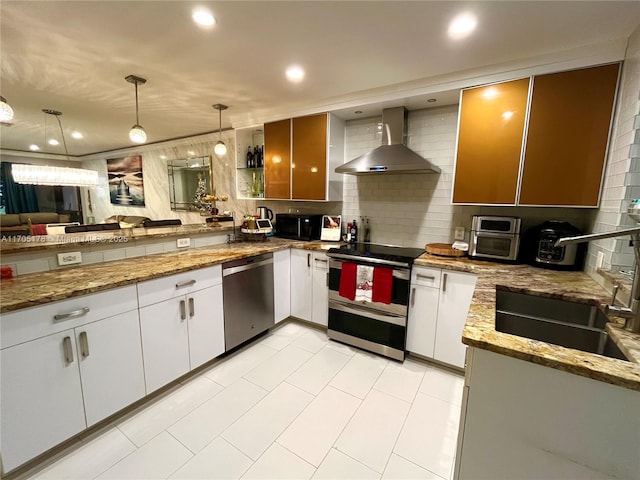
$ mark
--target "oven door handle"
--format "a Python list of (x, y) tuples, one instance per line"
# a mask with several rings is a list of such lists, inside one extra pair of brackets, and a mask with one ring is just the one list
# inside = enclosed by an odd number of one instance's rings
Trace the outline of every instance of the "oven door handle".
[(331, 309), (369, 318), (401, 326), (406, 326), (406, 318), (404, 317), (388, 315), (384, 315), (374, 312), (370, 309), (350, 306), (336, 302), (329, 302), (329, 309)]

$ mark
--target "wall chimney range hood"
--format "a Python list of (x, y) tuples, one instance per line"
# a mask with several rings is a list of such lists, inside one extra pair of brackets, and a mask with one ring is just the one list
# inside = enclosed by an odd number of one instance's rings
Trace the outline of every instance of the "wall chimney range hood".
[(382, 120), (383, 126), (383, 138), (382, 145), (336, 168), (335, 173), (359, 175), (385, 173), (389, 174), (400, 173), (441, 173), (440, 168), (434, 165), (410, 149), (404, 144), (407, 133), (407, 110), (403, 107), (396, 107), (383, 110)]

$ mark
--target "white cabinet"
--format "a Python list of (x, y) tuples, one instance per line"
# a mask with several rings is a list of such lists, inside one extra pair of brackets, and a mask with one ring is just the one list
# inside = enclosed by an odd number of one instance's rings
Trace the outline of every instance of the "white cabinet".
[(466, 348), (461, 339), (477, 278), (475, 274), (415, 266), (412, 271), (411, 292), (407, 333), (407, 350), (414, 353), (457, 367), (464, 368), (464, 360)]
[(327, 282), (328, 268), (328, 259), (325, 253), (299, 249), (291, 249), (291, 315), (326, 327), (328, 323), (328, 286)]
[(328, 257), (323, 252), (314, 252), (312, 256), (312, 309), (311, 322), (327, 327), (328, 323), (328, 276), (329, 272), (328, 261)]
[(139, 399), (145, 394), (141, 344), (137, 309), (131, 310), (137, 303), (135, 286), (130, 286), (14, 312), (2, 316), (3, 348), (1, 354), (1, 408), (2, 456), (4, 468), (7, 472)]
[[(224, 352), (224, 322), (221, 277), (221, 265), (202, 269), (162, 278), (138, 284), (138, 293), (140, 304), (140, 323), (144, 360), (145, 381), (148, 394), (154, 391)], [(164, 298), (160, 301), (159, 292), (163, 292)]]
[(274, 283), (274, 308), (275, 324), (287, 318), (291, 315), (291, 249), (277, 251), (273, 253)]
[(291, 315), (300, 319), (311, 321), (312, 315), (312, 270), (311, 266), (312, 252), (308, 250), (296, 249), (291, 249)]
[(466, 347), (462, 342), (462, 331), (466, 321), (474, 290), (477, 276), (475, 274), (447, 271), (442, 272), (438, 310), (438, 318), (434, 352), (434, 358), (439, 361), (462, 368), (464, 367)]
[(440, 269), (434, 269), (418, 267), (414, 267), (412, 271), (410, 305), (408, 319), (406, 349), (411, 352), (427, 357), (432, 358), (434, 354), (434, 350), (438, 312), (438, 305), (440, 292), (439, 288), (441, 273)]

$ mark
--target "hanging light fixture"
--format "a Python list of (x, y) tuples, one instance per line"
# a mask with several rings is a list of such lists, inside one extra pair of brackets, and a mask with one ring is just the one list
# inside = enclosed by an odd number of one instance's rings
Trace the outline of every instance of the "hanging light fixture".
[[(90, 187), (98, 185), (98, 171), (64, 167), (55, 167), (39, 165), (21, 164), (14, 164), (11, 169), (13, 178), (16, 183), (25, 184), (59, 186), (67, 186)], [(53, 115), (57, 120), (67, 160), (70, 161), (65, 137), (60, 118), (62, 112), (50, 109), (41, 109), (45, 115), (45, 140), (46, 138), (46, 125), (47, 115)]]
[(221, 115), (222, 111), (227, 109), (228, 106), (221, 104), (215, 104), (211, 106), (219, 112), (219, 139), (214, 148), (214, 153), (219, 156), (225, 155), (227, 152), (227, 148), (225, 144), (221, 139)]
[(6, 101), (5, 97), (0, 96), (0, 123), (11, 123), (14, 117), (14, 112), (12, 108)]
[(146, 132), (143, 127), (139, 124), (138, 111), (138, 84), (142, 85), (146, 83), (146, 79), (133, 75), (128, 75), (125, 80), (135, 85), (136, 113), (136, 123), (131, 129), (129, 133), (129, 138), (135, 143), (141, 144), (146, 142), (147, 138)]

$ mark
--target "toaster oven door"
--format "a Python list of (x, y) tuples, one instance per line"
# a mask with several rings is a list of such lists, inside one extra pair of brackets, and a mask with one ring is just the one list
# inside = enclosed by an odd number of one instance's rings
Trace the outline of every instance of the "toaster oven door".
[(517, 259), (519, 243), (519, 235), (514, 235), (472, 231), (469, 254), (471, 256), (499, 260), (515, 261)]

